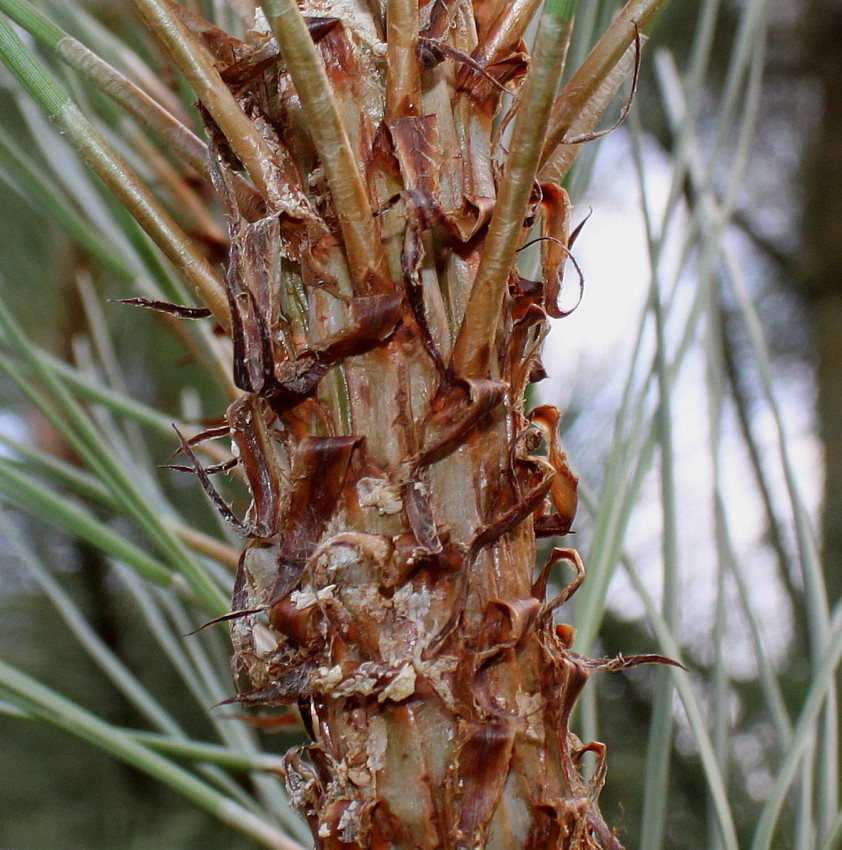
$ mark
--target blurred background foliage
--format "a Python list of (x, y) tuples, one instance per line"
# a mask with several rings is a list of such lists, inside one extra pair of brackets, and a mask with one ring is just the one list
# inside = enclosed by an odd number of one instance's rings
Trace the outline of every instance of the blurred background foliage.
[[(711, 162), (704, 191), (733, 196), (733, 210), (720, 235), (748, 271), (752, 298), (765, 332), (775, 380), (812, 521), (819, 530), (830, 610), (842, 596), (842, 231), (842, 1), (818, 0), (776, 4), (731, 1), (695, 3), (674, 1), (660, 14), (647, 45), (636, 101), (628, 123), (603, 142), (589, 145), (571, 181), (579, 219), (590, 203), (596, 210), (576, 254), (588, 277), (585, 296), (595, 306), (636, 275), (648, 287), (649, 269), (629, 264), (620, 279), (598, 282), (588, 276), (589, 252), (610, 251), (616, 231), (600, 230), (600, 218), (619, 197), (640, 195), (634, 161), (663, 182), (681, 176), (674, 216), (692, 224), (699, 207), (700, 186), (681, 166), (688, 142), (665, 112), (664, 49), (687, 81), (705, 34), (705, 22), (712, 22), (710, 60), (700, 65), (694, 145), (721, 150), (721, 167)], [(728, 514), (745, 581), (763, 608), (754, 621), (739, 608), (732, 579), (711, 563), (723, 546), (704, 496), (711, 454), (695, 454), (678, 483), (681, 528), (691, 529), (681, 547), (683, 625), (674, 628), (719, 753), (739, 847), (755, 847), (758, 818), (784, 756), (752, 637), (769, 646), (770, 664), (790, 723), (795, 722), (816, 672), (816, 652), (794, 513), (786, 494), (761, 374), (740, 308), (724, 285), (716, 285), (722, 349), (722, 391), (728, 422), (722, 441), (734, 446), (724, 461), (743, 471)], [(126, 395), (181, 420), (218, 417), (225, 405), (216, 387), (158, 318), (105, 300), (128, 296), (126, 282), (94, 261), (41, 204), (21, 195), (14, 163), (4, 154), (0, 168), (0, 283), (3, 299), (29, 335), (47, 351), (101, 373), (101, 351), (91, 351), (91, 316), (77, 281), (90, 280), (110, 335)], [(57, 850), (61, 848), (243, 848), (255, 846), (147, 776), (48, 725), (18, 718), (0, 715), (0, 847), (10, 850)], [(681, 703), (670, 688), (664, 697), (662, 671), (644, 670), (597, 677), (579, 714), (583, 739), (594, 733), (609, 746), (609, 780), (602, 798), (603, 812), (629, 848), (722, 848), (707, 775)], [(84, 613), (97, 634), (194, 740), (212, 740), (213, 726), (186, 693), (179, 673), (154, 643), (136, 602), (101, 551), (14, 508), (6, 515)], [(0, 547), (0, 656), (119, 727), (144, 728), (146, 721), (89, 660), (10, 545)], [(616, 352), (595, 361), (565, 351), (564, 326), (553, 348), (576, 367), (547, 363), (555, 379), (543, 396), (564, 395), (566, 446), (573, 468), (599, 492), (606, 480), (623, 386), (608, 378), (631, 363), (632, 316)], [(665, 650), (627, 578), (611, 583), (593, 655)], [(661, 599), (664, 517), (656, 463), (624, 521), (630, 528), (627, 550), (657, 600)], [(811, 783), (815, 767), (790, 791), (773, 847), (832, 849), (827, 794)], [(75, 454), (6, 377), (0, 377), (0, 437), (30, 443), (73, 465)], [(8, 73), (0, 76), (3, 145), (19, 145), (51, 182), (62, 169), (54, 143), (32, 144), (39, 125)], [(756, 122), (743, 178), (732, 188), (728, 170), (742, 143), (731, 87), (740, 39), (746, 39), (764, 73), (756, 88)], [(219, 524), (191, 477), (154, 473), (165, 495), (195, 527), (218, 536)], [(139, 50), (166, 79), (167, 73), (124, 1), (85, 4), (94, 19)], [(647, 832), (647, 770), (666, 764), (665, 834)], [(124, 128), (112, 106), (51, 63), (86, 111), (97, 111), (110, 133)], [(660, 698), (675, 719), (671, 758), (653, 756), (653, 706)], [(161, 428), (137, 440), (150, 466), (165, 463), (176, 442)], [(596, 34), (620, 3), (581, 3), (580, 17)], [(91, 26), (56, 3), (38, 3), (83, 42)], [(575, 541), (587, 559), (600, 534), (592, 513), (582, 510)], [(690, 432), (699, 403), (676, 392), (673, 428)], [(705, 260), (702, 239), (684, 251), (721, 275), (721, 257)], [(261, 747), (282, 753), (291, 737), (261, 733)], [(131, 539), (142, 539), (101, 505), (94, 511)], [(814, 747), (836, 747), (833, 711)], [(692, 269), (677, 275), (676, 304), (694, 284)], [(593, 38), (583, 25), (573, 50), (581, 59)], [(695, 379), (716, 390), (702, 357), (696, 361)], [(223, 670), (224, 640), (206, 637)], [(195, 4), (210, 17), (220, 3)], [(67, 175), (66, 191), (73, 197), (75, 176)], [(582, 629), (575, 606), (569, 618)], [(747, 31), (749, 14), (760, 21)]]

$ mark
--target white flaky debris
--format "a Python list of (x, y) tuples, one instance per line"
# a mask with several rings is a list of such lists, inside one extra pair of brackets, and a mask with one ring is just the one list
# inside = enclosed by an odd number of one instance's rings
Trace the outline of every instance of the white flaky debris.
[(278, 642), (270, 630), (261, 624), (256, 624), (253, 629), (253, 634), (255, 649), (258, 655), (266, 655), (274, 651), (278, 648)]
[(353, 843), (357, 835), (361, 820), (362, 806), (362, 801), (355, 800), (350, 802), (343, 812), (337, 824), (337, 831), (341, 841), (347, 843)]
[(338, 17), (346, 29), (352, 32), (377, 55), (386, 55), (386, 46), (378, 37), (377, 28), (368, 4), (359, 0), (307, 0), (302, 5), (302, 14), (323, 17)]
[(376, 775), (384, 766), (386, 762), (386, 753), (388, 745), (388, 726), (384, 719), (377, 714), (369, 718), (368, 732), (366, 742), (366, 751), (367, 755), (366, 764), (371, 775)]
[(526, 721), (526, 738), (532, 742), (543, 740), (542, 710), (544, 702), (540, 695), (531, 695), (519, 691), (516, 695), (517, 714)]
[[(358, 787), (364, 787), (369, 786), (372, 782), (372, 776), (366, 767), (350, 767), (348, 770), (348, 780)], [(340, 819), (339, 826), (341, 830), (342, 819)]]
[(303, 610), (320, 602), (334, 599), (334, 592), (337, 585), (331, 584), (316, 590), (312, 588), (307, 588), (297, 591), (293, 591), (290, 595), (290, 600), (297, 610)]
[(393, 605), (403, 617), (410, 620), (418, 625), (421, 632), (425, 631), (425, 624), (424, 620), (430, 610), (431, 600), (431, 594), (427, 586), (415, 587), (408, 583), (400, 588), (393, 597)]
[(373, 663), (369, 662), (360, 665), (352, 674), (345, 677), (334, 689), (334, 695), (358, 695), (369, 696), (375, 691), (379, 674)]
[(271, 28), (269, 24), (263, 9), (259, 7), (256, 8), (251, 30), (256, 33), (262, 33), (266, 34), (271, 32)]
[(331, 668), (323, 667), (318, 668), (311, 680), (311, 685), (323, 692), (329, 692), (334, 696), (367, 695), (374, 693), (379, 676), (382, 672), (374, 662), (367, 662), (360, 665), (348, 674), (344, 674), (341, 666), (337, 665)]
[(359, 560), (358, 550), (349, 543), (341, 543), (331, 539), (321, 546), (316, 555), (322, 568), (329, 573), (333, 573), (353, 567)]
[(334, 686), (342, 681), (343, 675), (341, 665), (337, 665), (331, 668), (325, 667), (319, 667), (316, 671), (312, 679), (312, 685), (318, 684), (322, 686)]
[(302, 610), (315, 604), (317, 600), (317, 596), (313, 589), (309, 588), (297, 591), (293, 591), (290, 595), (290, 600), (297, 610)]
[(381, 515), (396, 515), (404, 508), (399, 488), (380, 478), (364, 477), (357, 482), (357, 491), (362, 507), (375, 507)]
[[(392, 541), (384, 536), (353, 532), (338, 532), (320, 544), (311, 558), (311, 562), (315, 567), (314, 576), (332, 576), (340, 572), (343, 576), (343, 585), (358, 583), (360, 578), (358, 573), (380, 575), (380, 566), (388, 563), (392, 550)], [(330, 579), (325, 577), (318, 580), (326, 584)]]
[[(370, 695), (377, 694), (378, 701), (382, 703), (386, 701), (399, 702), (411, 696), (415, 691), (417, 675), (413, 664), (408, 662), (397, 668), (390, 669), (381, 663), (373, 662), (365, 662), (355, 667), (352, 671), (344, 673), (340, 664), (333, 667), (321, 667), (316, 670), (311, 679), (311, 686), (323, 692), (330, 692), (333, 696)], [(381, 688), (377, 685), (385, 676), (392, 674), (387, 686)]]
[(415, 690), (416, 680), (416, 672), (414, 668), (411, 664), (407, 663), (399, 670), (397, 674), (382, 691), (378, 696), (378, 701), (382, 703), (388, 700), (395, 702), (399, 702), (407, 698), (413, 694)]
[(436, 693), (445, 703), (449, 707), (456, 710), (457, 702), (450, 686), (454, 673), (459, 665), (459, 658), (454, 655), (440, 654), (431, 661), (426, 662), (421, 670), (426, 680), (432, 687)]

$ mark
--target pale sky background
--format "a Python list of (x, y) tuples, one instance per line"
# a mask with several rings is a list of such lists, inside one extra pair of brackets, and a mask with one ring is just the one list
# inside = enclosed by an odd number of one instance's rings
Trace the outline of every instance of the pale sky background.
[[(593, 208), (593, 214), (573, 249), (586, 278), (585, 296), (574, 314), (555, 322), (545, 348), (544, 363), (550, 376), (538, 389), (542, 401), (565, 409), (571, 402), (590, 411), (572, 426), (566, 445), (572, 470), (577, 471), (577, 454), (593, 456), (595, 446), (606, 452), (636, 336), (639, 317), (647, 296), (650, 276), (638, 189), (626, 137), (619, 131), (601, 143), (594, 181), (573, 212), (575, 225)], [(698, 653), (698, 660), (710, 662), (703, 647), (709, 640), (716, 596), (715, 559), (711, 513), (711, 459), (708, 446), (708, 420), (703, 357), (698, 349), (685, 362), (673, 402), (680, 551), (683, 596), (682, 636)], [(765, 650), (773, 661), (786, 652), (789, 638), (788, 615), (772, 552), (760, 539), (765, 527), (762, 508), (748, 461), (736, 431), (735, 416), (726, 406), (723, 474), (728, 502), (730, 530), (761, 626)], [(784, 414), (793, 461), (801, 475), (802, 495), (814, 519), (818, 514), (821, 486), (821, 453), (813, 416), (814, 390), (810, 367), (790, 368), (778, 386), (778, 399)], [(661, 537), (660, 483), (657, 456), (647, 477), (627, 535), (626, 549), (643, 570), (650, 591), (659, 597)], [(777, 433), (772, 415), (763, 408), (754, 421), (764, 441), (764, 455), (771, 457), (772, 480), (785, 517), (789, 515), (778, 453)], [(739, 615), (728, 625), (734, 632), (729, 670), (737, 679), (756, 676), (756, 665)], [(669, 187), (670, 169), (655, 150), (648, 150), (649, 207), (662, 207)], [(618, 571), (609, 589), (609, 602), (615, 610), (642, 617), (643, 607), (623, 572)], [(575, 300), (577, 285), (575, 273), (569, 266), (565, 278), (569, 300)], [(577, 540), (587, 563), (587, 532), (583, 511), (579, 523), (582, 533)], [(693, 284), (692, 270), (681, 279), (690, 292)]]

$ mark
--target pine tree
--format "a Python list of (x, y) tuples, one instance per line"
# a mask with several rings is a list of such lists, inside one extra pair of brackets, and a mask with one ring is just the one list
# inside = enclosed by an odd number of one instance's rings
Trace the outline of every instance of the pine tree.
[[(221, 427), (180, 443), (182, 452), (227, 521), (247, 539), (237, 572), (230, 620), (240, 704), (252, 707), (297, 706), (311, 742), (286, 754), (285, 779), (292, 802), (306, 815), (318, 848), (620, 848), (596, 807), (605, 772), (604, 747), (580, 742), (568, 727), (570, 712), (592, 669), (633, 663), (588, 660), (571, 651), (572, 628), (556, 624), (553, 613), (585, 577), (577, 552), (556, 548), (535, 575), (536, 540), (568, 533), (576, 510), (576, 482), (557, 440), (558, 411), (548, 406), (525, 409), (526, 388), (544, 376), (540, 353), (549, 317), (562, 317), (558, 297), (569, 252), (571, 207), (561, 181), (640, 52), (640, 33), (660, 3), (629, 1), (578, 72), (558, 91), (576, 3), (552, 0), (543, 7), (531, 58), (522, 39), (540, 3), (491, 0), (297, 5), (291, 0), (265, 0), (256, 15), (242, 2), (248, 26), (235, 38), (170, 0), (132, 0), (138, 13), (196, 93), (209, 140), (207, 150), (157, 103), (144, 103), (128, 84), (67, 49), (65, 57), (124, 102), (166, 139), (176, 157), (205, 174), (217, 193), (228, 228), (227, 267), (222, 279), (197, 244), (180, 240), (134, 197), (127, 204), (207, 306), (198, 310), (141, 298), (136, 302), (186, 318), (212, 317), (229, 339), (235, 394)], [(199, 455), (202, 436), (231, 436), (232, 460), (247, 481), (253, 503), (243, 519), (224, 503)], [(528, 280), (518, 271), (517, 254), (533, 236), (540, 242), (540, 281)], [(563, 564), (574, 576), (560, 596), (548, 598), (549, 571)], [(109, 149), (82, 149), (107, 182), (115, 170)], [(56, 105), (52, 116), (78, 139), (80, 122)], [(584, 781), (578, 763), (586, 751), (598, 757), (593, 778)], [(111, 183), (126, 200), (125, 180)]]

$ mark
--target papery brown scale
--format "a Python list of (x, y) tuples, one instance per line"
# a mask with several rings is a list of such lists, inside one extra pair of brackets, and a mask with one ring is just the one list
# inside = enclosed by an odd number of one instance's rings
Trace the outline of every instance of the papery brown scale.
[(479, 64), (474, 68), (474, 62), (463, 63), (457, 82), (459, 90), (466, 92), (473, 101), (492, 114), (496, 112), (503, 93), (515, 88), (525, 76), (528, 65), (528, 54), (525, 49), (525, 45), (520, 45), (521, 49), (515, 49), (493, 61)]
[(571, 218), (571, 204), (566, 190), (551, 184), (545, 184), (540, 187), (542, 212), (541, 221), (541, 232), (543, 239), (541, 243), (541, 262), (544, 285), (544, 308), (551, 317), (560, 318), (566, 315), (557, 304), (561, 289), (563, 268), (568, 258), (568, 242)]
[(183, 319), (202, 319), (209, 318), (212, 314), (208, 308), (195, 308), (147, 298), (130, 298), (128, 299), (116, 299), (116, 303), (124, 304), (141, 307), (174, 316)]
[(295, 646), (305, 646), (311, 644), (318, 636), (318, 620), (322, 615), (320, 608), (315, 605), (299, 608), (297, 602), (286, 596), (278, 602), (272, 605), (269, 614), (269, 621), (272, 627), (286, 637)]
[(540, 803), (533, 806), (534, 817), (531, 829), (524, 846), (525, 850), (541, 850), (548, 847), (556, 848), (560, 846), (561, 833), (562, 827), (559, 820), (559, 816), (556, 808), (548, 803)]
[[(247, 42), (205, 35), (204, 40), (215, 57), (220, 75), (235, 95), (246, 91), (250, 85), (260, 86), (266, 82), (265, 78), (270, 70), (283, 63), (283, 58), (273, 39), (266, 33), (249, 31)], [(316, 44), (335, 27), (341, 24), (340, 19), (333, 17), (305, 17), (310, 36)]]
[(424, 423), (421, 460), (426, 460), (450, 446), (458, 439), (468, 433), (485, 415), (489, 413), (502, 402), (507, 386), (497, 381), (473, 379), (442, 385), (432, 403), (430, 413)]
[(605, 782), (606, 776), (606, 749), (605, 745), (599, 742), (590, 742), (579, 749), (574, 755), (574, 760), (577, 766), (580, 765), (582, 756), (586, 753), (591, 753), (595, 755), (596, 759), (596, 764), (591, 778), (588, 783), (588, 795), (591, 800), (595, 802), (601, 792)]
[(492, 61), (500, 55), (507, 53), (520, 42), (541, 0), (482, 0), (474, 3), (478, 36), (486, 61)]
[(355, 298), (350, 302), (350, 325), (324, 340), (314, 350), (320, 362), (330, 366), (348, 357), (360, 354), (372, 349), (385, 340), (395, 329), (401, 313), (402, 299), (398, 294), (363, 296)]
[(297, 447), (290, 474), (291, 489), (288, 508), (278, 553), (278, 563), (284, 565), (273, 588), (273, 599), (279, 599), (293, 589), (305, 567), (307, 560), (316, 547), (324, 527), (330, 518), (334, 507), (342, 493), (350, 458), (358, 439), (350, 437), (310, 437)]
[(220, 515), (230, 527), (239, 533), (248, 534), (248, 526), (237, 517), (221, 496), (210, 479), (209, 475), (198, 459), (188, 443), (177, 429), (175, 429), (180, 441), (180, 451), (185, 454), (190, 464), (190, 468), (196, 476), (206, 494), (216, 508)]
[(564, 452), (560, 448), (558, 433), (558, 426), (560, 415), (557, 409), (551, 406), (542, 406), (534, 409), (530, 415), (530, 420), (543, 431), (547, 445), (549, 461), (556, 473), (550, 489), (555, 514), (553, 518), (540, 518), (536, 520), (536, 533), (545, 534), (546, 530), (540, 527), (540, 520), (544, 519), (550, 529), (549, 533), (558, 535), (565, 534), (570, 530), (578, 505), (577, 489), (578, 479), (569, 469)]
[[(520, 303), (519, 308), (523, 309), (523, 313), (514, 315), (508, 344), (509, 350), (509, 357), (503, 373), (508, 379), (513, 392), (519, 392), (531, 383), (542, 380), (546, 375), (540, 355), (541, 346), (546, 335), (546, 315), (542, 308), (534, 303)], [(524, 298), (518, 300), (524, 302), (528, 299)]]
[[(204, 468), (204, 472), (208, 475), (216, 474), (222, 472), (226, 472), (235, 468), (239, 462), (237, 459), (232, 459), (216, 464)], [(160, 468), (182, 471), (192, 472), (193, 468), (189, 466), (178, 464), (163, 464)]]
[(222, 701), (219, 705), (235, 703), (245, 705), (264, 706), (290, 705), (298, 702), (302, 693), (307, 693), (311, 670), (298, 664), (295, 669), (283, 673), (275, 672), (270, 682), (263, 687), (242, 693), (228, 700)]
[(253, 84), (263, 84), (270, 71), (275, 69), (282, 61), (281, 55), (270, 38), (264, 35), (261, 44), (252, 45), (252, 49), (239, 59), (219, 68), (221, 76), (234, 94), (238, 95), (245, 91)]
[(545, 600), (550, 571), (554, 565), (564, 562), (571, 563), (576, 571), (575, 579), (565, 587), (556, 599), (546, 604), (545, 611), (550, 611), (567, 601), (575, 592), (581, 584), (585, 577), (583, 564), (574, 549), (554, 548), (541, 570), (538, 577), (532, 587), (533, 594), (537, 599)]
[(275, 409), (282, 405), (286, 395), (286, 407), (296, 405), (315, 390), (319, 383), (334, 365), (348, 357), (360, 354), (375, 348), (394, 331), (400, 316), (402, 299), (396, 295), (378, 295), (355, 298), (351, 302), (350, 316), (351, 325), (329, 336), (316, 347), (300, 349), (293, 360), (277, 360), (274, 373), (267, 382)]
[(503, 600), (493, 599), (488, 602), (483, 617), (484, 624), (479, 639), (477, 651), (480, 658), (487, 658), (503, 649), (514, 647), (523, 639), (534, 622), (541, 607), (540, 601), (533, 596), (525, 599)]
[[(499, 503), (506, 507), (496, 513), (477, 534), (470, 547), (477, 550), (484, 549), (525, 520), (537, 507), (549, 491), (554, 479), (554, 470), (539, 457), (519, 461), (516, 470), (519, 487), (515, 493), (504, 490)], [(511, 500), (515, 503), (509, 505), (505, 503)]]
[(426, 555), (441, 553), (442, 545), (438, 536), (427, 486), (421, 478), (416, 478), (408, 483), (404, 492), (404, 498), (408, 520), (422, 553)]
[[(434, 363), (439, 374), (443, 376), (447, 373), (444, 357), (433, 332), (428, 314), (428, 305), (429, 297), (425, 298), (425, 288), (421, 279), (423, 254), (420, 218), (412, 214), (405, 227), (403, 249), (401, 253), (401, 270), (408, 303), (427, 352)], [(416, 192), (411, 196), (407, 195), (408, 209), (415, 209), (411, 205), (417, 196)]]
[(392, 119), (385, 122), (391, 137), (393, 151), (398, 161), (406, 190), (419, 192), (433, 199), (439, 197), (439, 174), (441, 169), (442, 153), (438, 132), (438, 118), (432, 115), (414, 116)]
[(457, 832), (452, 837), (454, 849), (461, 850), (484, 845), (492, 813), (499, 800), (507, 774), (514, 744), (515, 730), (507, 725), (487, 724), (475, 732), (459, 747), (457, 760), (449, 788), (451, 806), (459, 812)]
[(370, 850), (386, 850), (406, 844), (408, 837), (407, 832), (402, 823), (389, 808), (385, 802), (379, 801), (373, 808), (370, 814), (371, 825), (370, 840)]
[(247, 520), (252, 536), (267, 538), (278, 532), (282, 496), (280, 475), (275, 450), (265, 422), (261, 403), (256, 396), (250, 394), (243, 396), (228, 408), (227, 415), (233, 441), (238, 449), (239, 459), (244, 468), (252, 495), (252, 505)]
[(303, 759), (303, 754), (309, 748), (301, 747), (294, 747), (287, 752), (284, 758), (285, 770), (285, 783), (291, 801), (307, 819), (313, 833), (317, 833), (319, 827), (316, 801), (322, 792), (322, 787), (316, 772), (312, 765)]
[(172, 11), (189, 32), (199, 37), (213, 57), (219, 69), (237, 61), (240, 56), (248, 51), (247, 45), (179, 3), (168, 0), (167, 4)]
[(434, 40), (441, 39), (451, 29), (454, 16), (460, 0), (433, 0), (426, 4), (426, 26), (422, 25), (421, 34), (424, 38)]

